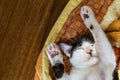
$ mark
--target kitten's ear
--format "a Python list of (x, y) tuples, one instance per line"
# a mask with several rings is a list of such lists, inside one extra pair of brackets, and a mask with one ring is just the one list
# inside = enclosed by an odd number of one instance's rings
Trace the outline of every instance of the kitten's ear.
[(72, 47), (73, 46), (65, 43), (60, 43), (58, 44), (62, 50), (65, 54), (66, 56), (70, 57)]

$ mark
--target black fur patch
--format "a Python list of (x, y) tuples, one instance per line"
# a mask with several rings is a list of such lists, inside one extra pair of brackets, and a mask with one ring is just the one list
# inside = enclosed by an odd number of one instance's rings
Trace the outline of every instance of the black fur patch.
[(89, 15), (87, 14), (83, 14), (84, 18), (84, 19), (89, 18)]
[(117, 67), (114, 71), (113, 76), (113, 80), (119, 80), (118, 75), (118, 74), (117, 70), (118, 72)]
[(57, 63), (52, 67), (53, 69), (53, 71), (56, 77), (57, 78), (61, 78), (63, 76), (64, 72), (64, 65), (61, 63)]
[(92, 24), (90, 27), (90, 29), (93, 29), (94, 28)]

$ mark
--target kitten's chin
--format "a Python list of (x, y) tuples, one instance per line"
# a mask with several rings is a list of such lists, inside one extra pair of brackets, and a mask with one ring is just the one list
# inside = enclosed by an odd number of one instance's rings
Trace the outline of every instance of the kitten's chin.
[(99, 62), (99, 58), (97, 57), (91, 57), (88, 61), (88, 65), (89, 67), (96, 66)]
[(82, 69), (87, 69), (92, 67), (97, 66), (97, 65), (99, 62), (99, 58), (97, 57), (91, 57), (88, 61), (81, 63), (77, 64), (79, 65), (74, 65), (74, 67)]

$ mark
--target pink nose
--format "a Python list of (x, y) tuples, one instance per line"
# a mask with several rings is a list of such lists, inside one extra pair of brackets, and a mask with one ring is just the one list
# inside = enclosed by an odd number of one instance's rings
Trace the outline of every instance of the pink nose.
[(88, 54), (92, 55), (92, 51), (93, 53), (92, 49), (89, 49), (85, 52)]

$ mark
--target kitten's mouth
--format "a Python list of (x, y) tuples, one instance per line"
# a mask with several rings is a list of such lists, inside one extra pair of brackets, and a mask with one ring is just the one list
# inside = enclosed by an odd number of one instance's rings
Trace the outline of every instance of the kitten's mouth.
[(90, 53), (90, 55), (87, 60), (89, 60), (94, 57), (98, 57), (91, 54), (93, 53)]
[(90, 58), (89, 56), (87, 60), (89, 60), (93, 57), (91, 55)]

